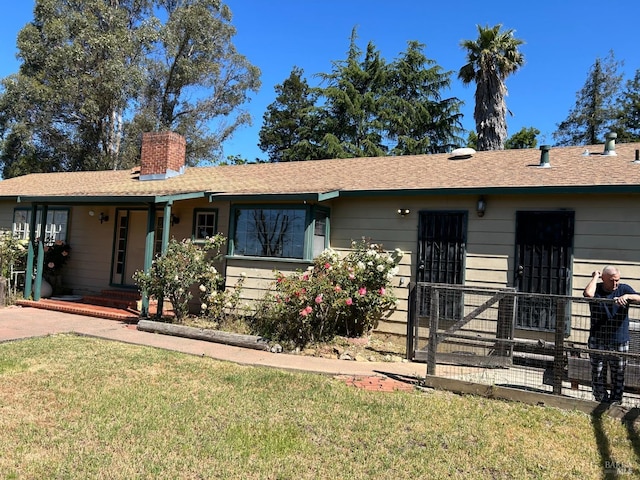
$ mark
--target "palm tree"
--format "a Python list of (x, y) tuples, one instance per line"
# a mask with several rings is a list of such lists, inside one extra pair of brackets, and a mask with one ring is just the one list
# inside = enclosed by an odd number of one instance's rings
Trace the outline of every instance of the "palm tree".
[(459, 70), (458, 77), (466, 85), (475, 80), (476, 84), (474, 118), (476, 123), (477, 139), (478, 150), (502, 150), (507, 137), (506, 114), (507, 110), (505, 100), (507, 90), (504, 81), (507, 77), (518, 70), (524, 63), (524, 56), (517, 48), (525, 42), (514, 37), (514, 30), (501, 31), (502, 25), (498, 24), (492, 28), (477, 26), (479, 35), (477, 41), (465, 40), (461, 42), (461, 46), (467, 50), (467, 63)]

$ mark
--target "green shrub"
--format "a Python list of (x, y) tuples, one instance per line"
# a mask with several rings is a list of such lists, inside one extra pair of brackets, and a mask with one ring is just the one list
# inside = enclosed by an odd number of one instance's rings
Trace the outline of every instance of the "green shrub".
[(169, 243), (165, 254), (154, 259), (149, 272), (137, 271), (134, 275), (134, 280), (141, 290), (149, 296), (158, 299), (168, 299), (172, 304), (177, 322), (181, 323), (189, 312), (189, 303), (193, 296), (190, 289), (195, 285), (210, 285), (214, 284), (219, 285), (224, 282), (223, 277), (218, 273), (213, 264), (221, 259), (220, 249), (226, 240), (222, 234), (218, 234), (213, 237), (207, 239), (202, 243), (196, 244), (189, 240), (178, 241), (173, 238)]
[(28, 241), (20, 239), (10, 231), (0, 231), (0, 276), (7, 278), (10, 276), (11, 265), (18, 270), (24, 270), (28, 249)]
[(247, 328), (244, 324), (244, 319), (248, 309), (240, 304), (241, 293), (244, 285), (246, 274), (242, 273), (233, 287), (227, 289), (224, 279), (212, 265), (209, 274), (203, 280), (199, 287), (201, 306), (200, 316), (203, 320), (211, 322), (215, 328), (226, 330), (238, 329), (243, 330)]
[(276, 280), (271, 290), (262, 301), (253, 321), (253, 326), (258, 334), (286, 344), (302, 347), (310, 343), (330, 340), (337, 335), (356, 337), (368, 334), (378, 323), (380, 319), (394, 309), (397, 300), (390, 287), (391, 280), (398, 270), (398, 264), (403, 254), (399, 248), (390, 253), (385, 252), (382, 246), (363, 241), (352, 243), (352, 250), (343, 258), (335, 251), (329, 249), (320, 254), (306, 271), (287, 276), (276, 271)]

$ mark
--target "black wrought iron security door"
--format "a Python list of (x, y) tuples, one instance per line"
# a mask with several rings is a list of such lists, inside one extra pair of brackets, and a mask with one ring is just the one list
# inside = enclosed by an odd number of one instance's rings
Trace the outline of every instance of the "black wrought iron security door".
[[(567, 295), (570, 289), (572, 250), (574, 231), (574, 212), (568, 211), (542, 212), (544, 211), (518, 211), (516, 215), (516, 258), (515, 287), (521, 292), (560, 295)], [(543, 305), (540, 300), (519, 298), (516, 326), (520, 328), (549, 331), (554, 330), (558, 308), (553, 302), (546, 301)]]
[[(467, 216), (466, 212), (441, 212), (420, 212), (418, 240), (418, 269), (416, 277), (418, 282), (438, 283), (460, 285), (464, 280)], [(455, 292), (439, 306), (442, 318), (449, 319), (460, 319), (462, 311), (462, 301), (461, 294)], [(420, 312), (428, 312), (429, 306), (425, 298), (425, 303), (418, 306)]]

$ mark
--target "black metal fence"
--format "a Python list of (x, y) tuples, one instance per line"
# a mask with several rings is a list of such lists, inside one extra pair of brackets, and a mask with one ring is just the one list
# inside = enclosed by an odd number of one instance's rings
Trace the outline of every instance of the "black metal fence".
[[(613, 300), (521, 293), (509, 288), (501, 289), (425, 283), (411, 285), (411, 310), (408, 340), (408, 353), (412, 360), (426, 363), (426, 373), (430, 375), (486, 385), (511, 387), (553, 395), (592, 400), (596, 400), (592, 379), (592, 361), (600, 356), (604, 361), (603, 380), (609, 394), (613, 394), (616, 372), (624, 370), (624, 393), (622, 404), (629, 407), (640, 407), (640, 305), (630, 305), (629, 310), (629, 331), (630, 339), (628, 351), (608, 351), (602, 341), (588, 345), (593, 311), (615, 312), (616, 307)], [(604, 329), (605, 339), (616, 341), (613, 335), (618, 328), (626, 328), (616, 323), (619, 319), (613, 318), (612, 331)]]

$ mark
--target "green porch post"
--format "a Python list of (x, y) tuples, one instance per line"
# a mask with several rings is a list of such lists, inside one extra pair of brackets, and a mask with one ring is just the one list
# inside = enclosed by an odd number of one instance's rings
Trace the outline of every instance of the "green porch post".
[(172, 202), (168, 202), (164, 207), (163, 227), (163, 231), (161, 252), (163, 256), (166, 252), (168, 247), (170, 232), (172, 212)]
[(25, 271), (25, 286), (23, 296), (26, 300), (32, 296), (33, 284), (34, 259), (35, 253), (35, 243), (36, 241), (34, 233), (36, 230), (36, 224), (37, 204), (32, 204), (31, 216), (29, 224), (29, 235), (27, 259)]
[[(162, 238), (161, 241), (161, 253), (163, 256), (166, 254), (168, 246), (170, 233), (172, 209), (172, 202), (169, 202), (164, 205)], [(163, 312), (164, 301), (164, 297), (162, 296), (157, 299), (157, 315), (161, 316)]]
[[(148, 209), (147, 220), (147, 230), (145, 246), (144, 270), (147, 274), (151, 269), (153, 259), (155, 238), (155, 204), (150, 204)], [(141, 316), (145, 317), (149, 317), (149, 298), (147, 292), (142, 292), (142, 301)], [(159, 304), (157, 308), (161, 308)]]
[[(44, 236), (46, 233), (46, 226), (48, 211), (48, 205), (44, 204), (42, 208), (40, 227), (40, 236), (36, 239), (37, 243), (36, 277), (34, 285), (33, 300), (36, 301), (40, 300), (41, 296), (41, 287), (43, 274), (44, 258), (44, 244), (45, 246)], [(35, 235), (35, 229), (30, 232), (30, 237)], [(33, 211), (32, 218), (36, 216)]]

